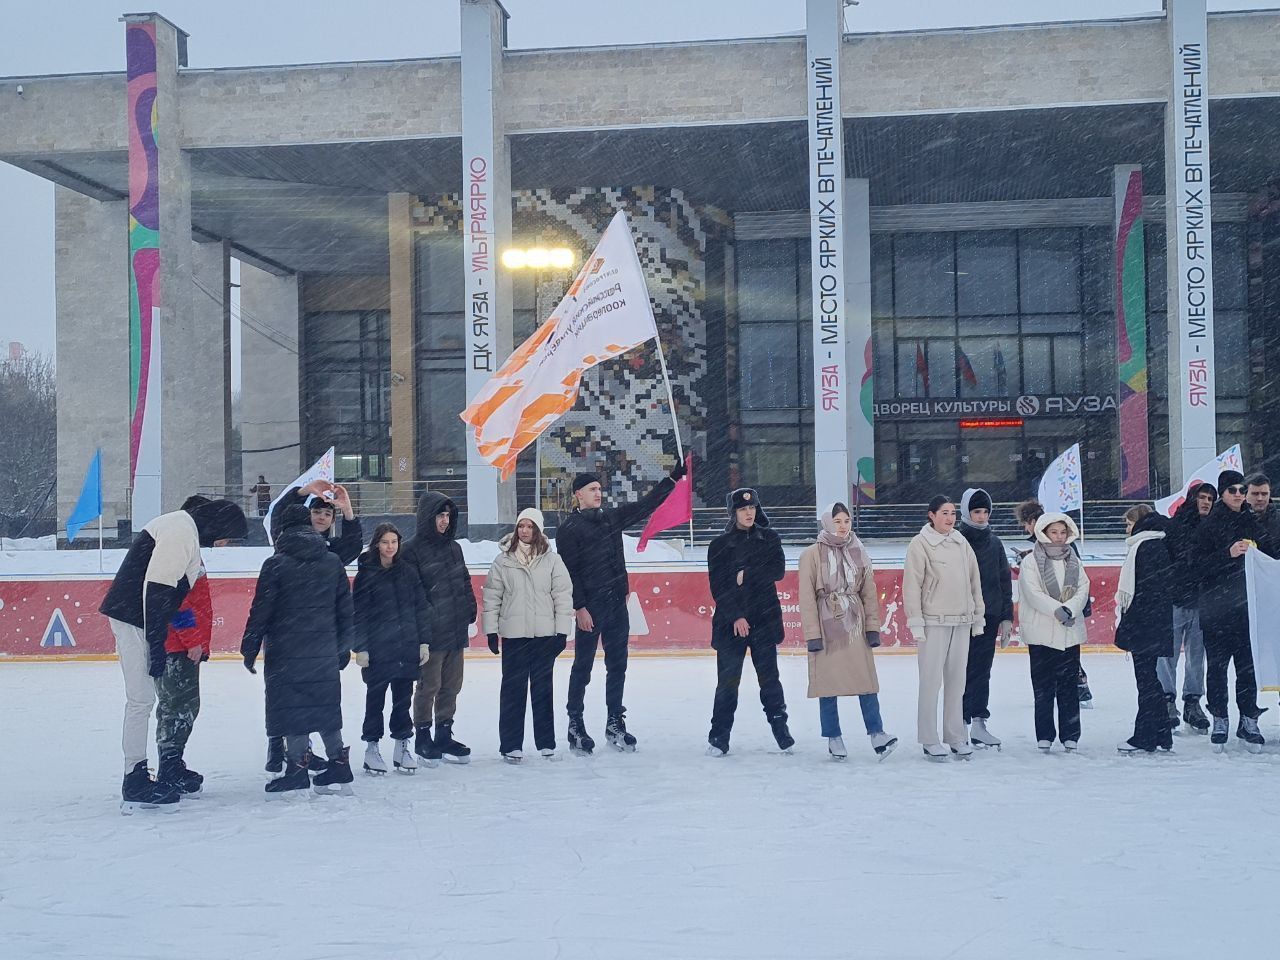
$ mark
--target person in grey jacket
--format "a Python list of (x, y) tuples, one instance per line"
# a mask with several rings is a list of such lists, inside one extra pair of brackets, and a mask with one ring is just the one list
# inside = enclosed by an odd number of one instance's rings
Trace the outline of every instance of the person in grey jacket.
[(559, 555), (551, 550), (543, 531), (544, 516), (538, 509), (530, 508), (520, 512), (514, 532), (500, 541), (500, 553), (491, 566), (483, 591), (483, 621), (490, 651), (502, 656), (499, 724), (500, 752), (504, 759), (514, 763), (522, 760), (526, 702), (532, 701), (535, 746), (544, 758), (556, 759), (553, 695), (553, 671), (555, 659), (566, 648), (567, 636), (574, 625), (573, 588), (568, 570)]

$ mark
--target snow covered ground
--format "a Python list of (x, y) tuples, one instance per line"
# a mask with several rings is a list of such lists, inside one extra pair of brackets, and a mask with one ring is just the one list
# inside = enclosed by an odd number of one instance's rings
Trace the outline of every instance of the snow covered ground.
[[(1271, 952), (1280, 897), (1280, 830), (1275, 799), (1280, 763), (1274, 694), (1264, 694), (1266, 754), (1212, 756), (1205, 737), (1180, 736), (1175, 756), (1120, 758), (1113, 745), (1128, 735), (1135, 704), (1130, 665), (1121, 655), (1086, 656), (1098, 708), (1085, 714), (1081, 754), (1041, 756), (1034, 747), (1026, 658), (1010, 654), (996, 658), (991, 725), (1006, 749), (943, 765), (923, 762), (914, 738), (916, 667), (912, 656), (880, 657), (885, 723), (901, 740), (899, 751), (879, 765), (865, 742), (856, 703), (841, 704), (850, 761), (828, 761), (800, 656), (782, 660), (798, 752), (783, 757), (773, 745), (747, 668), (731, 756), (718, 760), (702, 755), (716, 672), (712, 657), (634, 658), (628, 680), (629, 724), (640, 739), (640, 752), (506, 766), (496, 756), (498, 662), (485, 656), (469, 662), (455, 733), (475, 750), (472, 764), (375, 779), (357, 773), (355, 797), (265, 804), (260, 681), (235, 662), (215, 662), (204, 673), (204, 709), (189, 749), (189, 763), (206, 774), (206, 795), (173, 815), (118, 815), (121, 680), (115, 663), (8, 664), (0, 667), (0, 770), (0, 955), (9, 958), (521, 958), (903, 958), (1210, 957)], [(354, 668), (344, 673), (346, 734), (357, 753), (364, 688)], [(603, 663), (597, 663), (587, 720), (602, 741)], [(560, 658), (556, 700), (562, 705), (570, 659)]]

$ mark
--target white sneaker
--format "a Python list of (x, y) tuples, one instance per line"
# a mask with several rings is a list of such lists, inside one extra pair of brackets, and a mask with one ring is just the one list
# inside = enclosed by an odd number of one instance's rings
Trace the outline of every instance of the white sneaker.
[(562, 758), (557, 753), (555, 749), (547, 748), (542, 748), (538, 751), (541, 757), (549, 761), (558, 761)]
[(1068, 741), (1063, 741), (1063, 746), (1066, 752), (1073, 753), (1077, 751), (1078, 743), (1073, 740)]
[(923, 745), (923, 752), (926, 759), (935, 762), (943, 762), (949, 759), (949, 754), (948, 749), (940, 744), (935, 743)]
[(1038, 749), (1045, 753), (1049, 753), (1052, 747), (1052, 741), (1042, 740), (1038, 740), (1037, 745)]
[(416, 772), (418, 764), (409, 739), (397, 740), (393, 760), (394, 767), (401, 773), (412, 774)]
[(1000, 751), (1003, 742), (991, 733), (987, 728), (985, 720), (980, 718), (974, 718), (971, 723), (969, 732), (971, 744), (976, 747), (983, 748), (993, 747)]
[(833, 760), (842, 761), (847, 759), (848, 753), (841, 736), (828, 738), (828, 745), (829, 753)]
[(895, 737), (889, 736), (884, 731), (870, 735), (870, 740), (874, 750), (878, 757), (881, 761), (894, 751), (899, 740)]
[(508, 763), (517, 764), (522, 763), (523, 755), (521, 750), (513, 750), (502, 754), (501, 754), (504, 761)]
[(950, 749), (955, 758), (961, 760), (967, 760), (971, 758), (974, 752), (973, 748), (967, 740), (958, 744), (951, 745)]
[(378, 742), (372, 742), (367, 744), (363, 766), (365, 771), (371, 774), (380, 775), (387, 773), (388, 769), (380, 753)]

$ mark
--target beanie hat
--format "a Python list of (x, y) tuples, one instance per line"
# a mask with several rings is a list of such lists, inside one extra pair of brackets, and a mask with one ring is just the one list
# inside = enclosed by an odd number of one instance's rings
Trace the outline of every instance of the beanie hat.
[(990, 496), (985, 490), (977, 489), (973, 493), (968, 502), (968, 511), (983, 509), (990, 511), (992, 508), (992, 502)]
[(530, 520), (535, 526), (540, 533), (544, 530), (544, 515), (539, 509), (530, 507), (521, 511), (517, 518), (516, 522), (517, 526), (521, 520)]
[(248, 534), (248, 524), (242, 509), (235, 503), (227, 499), (211, 500), (195, 505), (189, 512), (196, 525), (200, 546), (209, 547), (219, 540), (238, 540), (246, 538)]
[(1229, 469), (1221, 472), (1218, 479), (1217, 489), (1220, 494), (1229, 486), (1244, 484), (1244, 477), (1241, 472)]
[(309, 501), (307, 505), (309, 510), (327, 510), (331, 512), (336, 512), (334, 504), (331, 500), (318, 496), (313, 496)]
[(594, 474), (584, 472), (576, 475), (573, 481), (571, 489), (573, 493), (594, 482), (599, 482), (599, 477)]

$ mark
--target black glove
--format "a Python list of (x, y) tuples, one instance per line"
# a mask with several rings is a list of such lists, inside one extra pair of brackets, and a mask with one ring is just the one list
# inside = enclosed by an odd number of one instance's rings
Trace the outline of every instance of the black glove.
[(257, 673), (255, 666), (256, 655), (252, 654), (244, 654), (243, 657), (244, 666), (250, 673), (255, 674)]
[(817, 652), (822, 651), (824, 647), (824, 641), (820, 638), (807, 640), (807, 648), (808, 652)]
[(683, 478), (688, 472), (688, 468), (686, 462), (680, 461), (673, 468), (670, 472), (669, 476), (673, 481), (677, 482)]
[(881, 645), (880, 636), (878, 631), (867, 631), (865, 635), (868, 646), (872, 648), (877, 648)]
[(351, 653), (349, 650), (345, 650), (338, 654), (338, 665), (340, 671), (346, 668), (351, 658)]
[(487, 636), (488, 647), (493, 655), (497, 655), (500, 653), (499, 642), (499, 635), (496, 633), (489, 633)]

